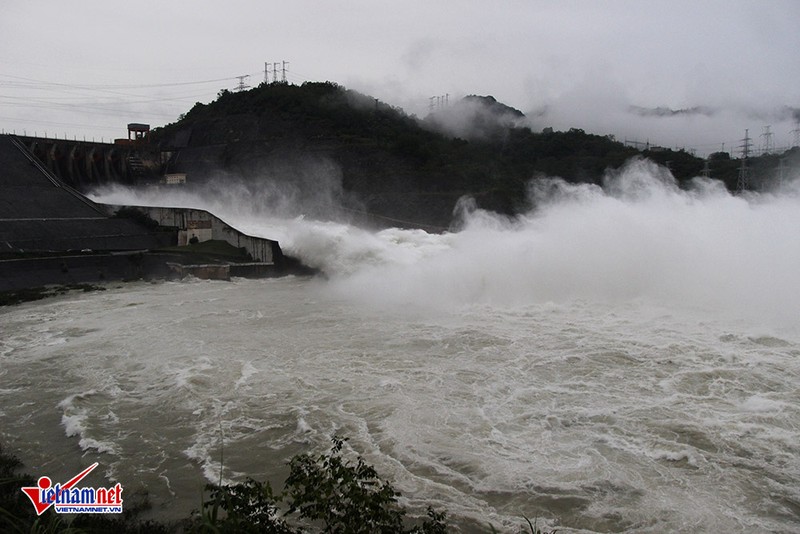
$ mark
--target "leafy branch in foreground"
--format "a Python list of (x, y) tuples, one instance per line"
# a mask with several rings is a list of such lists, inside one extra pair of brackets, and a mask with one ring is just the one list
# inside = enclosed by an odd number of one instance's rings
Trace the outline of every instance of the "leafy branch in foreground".
[(281, 496), (275, 496), (269, 483), (262, 483), (248, 477), (245, 482), (229, 486), (209, 485), (205, 486), (210, 492), (210, 498), (203, 503), (203, 510), (194, 514), (187, 530), (190, 532), (217, 533), (225, 532), (279, 534), (293, 534), (300, 531), (290, 528), (280, 516), (278, 505)]
[(334, 436), (330, 452), (315, 457), (307, 454), (296, 455), (289, 463), (290, 471), (281, 494), (276, 496), (269, 484), (248, 479), (243, 483), (230, 486), (207, 485), (212, 497), (204, 503), (203, 511), (196, 517), (189, 530), (196, 532), (262, 532), (280, 534), (303, 532), (290, 527), (279, 513), (282, 508), (286, 509), (284, 518), (296, 513), (298, 518), (309, 525), (305, 529), (327, 533), (357, 534), (378, 533), (438, 534), (446, 532), (445, 514), (429, 507), (426, 520), (422, 524), (407, 528), (403, 526), (406, 510), (399, 506), (397, 498), (400, 494), (391, 484), (380, 479), (375, 469), (359, 457), (355, 463), (341, 457), (341, 451), (345, 440)]
[[(201, 509), (185, 520), (166, 523), (140, 519), (139, 514), (150, 507), (146, 496), (138, 495), (122, 514), (111, 517), (104, 515), (80, 514), (74, 517), (57, 515), (51, 509), (39, 518), (18, 488), (33, 485), (34, 481), (29, 475), (18, 474), (23, 464), (14, 456), (4, 452), (0, 445), (0, 532), (27, 534), (96, 534), (111, 532), (116, 534), (229, 533), (299, 534), (309, 532), (332, 534), (443, 534), (448, 531), (445, 514), (428, 507), (426, 519), (408, 520), (405, 509), (398, 504), (397, 497), (401, 494), (390, 484), (380, 479), (375, 469), (360, 457), (354, 462), (344, 459), (341, 454), (345, 440), (334, 436), (330, 452), (314, 456), (303, 454), (293, 457), (289, 463), (290, 471), (281, 493), (275, 494), (269, 483), (247, 478), (245, 482), (228, 486), (208, 484), (209, 497), (202, 503)], [(555, 534), (540, 530), (525, 517), (531, 534)], [(493, 526), (489, 525), (490, 532), (497, 532)], [(294, 515), (292, 523), (286, 521)]]

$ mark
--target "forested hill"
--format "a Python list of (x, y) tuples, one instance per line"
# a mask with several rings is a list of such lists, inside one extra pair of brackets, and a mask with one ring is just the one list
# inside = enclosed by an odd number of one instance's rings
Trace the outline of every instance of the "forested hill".
[[(523, 114), (488, 97), (469, 97), (422, 120), (370, 97), (329, 82), (294, 85), (275, 83), (236, 93), (223, 90), (215, 101), (206, 105), (198, 103), (177, 122), (154, 130), (150, 140), (173, 152), (169, 172), (188, 172), (190, 181), (199, 182), (214, 177), (241, 177), (246, 180), (299, 180), (301, 187), (314, 187), (315, 176), (309, 176), (309, 169), (333, 168), (348, 198), (358, 199), (358, 208), (394, 224), (401, 221), (422, 226), (447, 227), (457, 198), (469, 193), (480, 206), (509, 214), (526, 207), (526, 185), (535, 175), (558, 176), (568, 181), (600, 183), (605, 169), (618, 167), (639, 152), (608, 137), (588, 134), (581, 130), (533, 132), (522, 124)], [(703, 168), (703, 161), (685, 152), (667, 150), (644, 155), (664, 164), (667, 160), (678, 181), (698, 175)], [(448, 127), (455, 123), (460, 131)]]

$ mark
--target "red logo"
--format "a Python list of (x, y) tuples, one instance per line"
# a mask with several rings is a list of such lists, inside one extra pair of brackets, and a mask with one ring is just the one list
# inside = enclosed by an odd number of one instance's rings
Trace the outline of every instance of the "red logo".
[(100, 464), (94, 463), (64, 484), (53, 484), (49, 477), (43, 476), (39, 478), (36, 487), (26, 487), (20, 488), (31, 501), (38, 516), (43, 513), (53, 505), (56, 513), (122, 513), (122, 486), (118, 483), (110, 488), (76, 487), (77, 484)]

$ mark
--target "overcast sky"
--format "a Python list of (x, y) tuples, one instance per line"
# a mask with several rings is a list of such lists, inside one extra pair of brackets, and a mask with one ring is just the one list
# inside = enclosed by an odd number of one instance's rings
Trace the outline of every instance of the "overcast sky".
[(764, 126), (771, 126), (773, 145), (784, 148), (794, 142), (795, 114), (800, 105), (800, 1), (684, 1), (394, 0), (292, 1), (115, 0), (0, 0), (0, 127), (5, 131), (101, 138), (125, 137), (127, 122), (147, 122), (154, 127), (172, 122), (196, 102), (210, 102), (221, 88), (235, 89), (242, 74), (253, 87), (264, 80), (264, 62), (288, 62), (287, 79), (290, 83), (331, 80), (405, 109), (409, 114), (426, 115), (430, 96), (449, 94), (451, 100), (469, 94), (489, 95), (528, 114), (533, 128), (578, 129), (672, 147), (695, 148), (699, 154), (738, 147), (747, 127), (756, 149), (766, 141)]

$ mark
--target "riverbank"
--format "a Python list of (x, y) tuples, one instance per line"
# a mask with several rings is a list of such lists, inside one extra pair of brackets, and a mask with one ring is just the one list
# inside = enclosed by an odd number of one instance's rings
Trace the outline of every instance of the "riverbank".
[(40, 300), (73, 292), (105, 291), (106, 287), (90, 284), (70, 284), (68, 285), (40, 286), (15, 290), (0, 291), (0, 306), (8, 306), (18, 304), (25, 302)]

